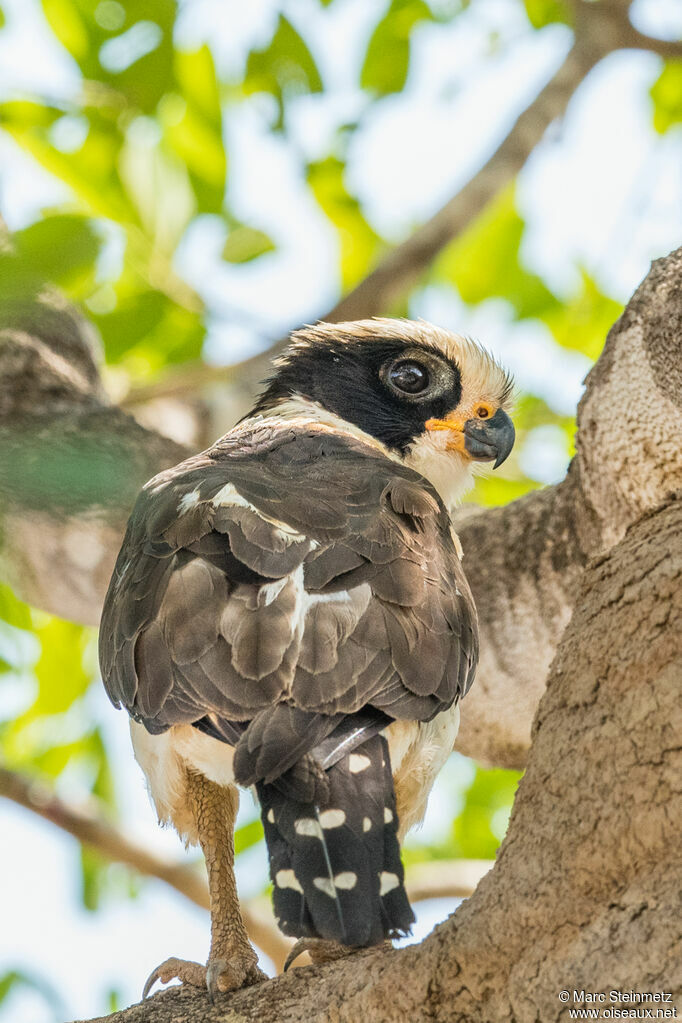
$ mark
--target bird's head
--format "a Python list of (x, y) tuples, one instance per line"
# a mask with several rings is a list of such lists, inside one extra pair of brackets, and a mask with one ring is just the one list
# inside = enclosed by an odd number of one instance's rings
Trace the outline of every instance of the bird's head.
[(471, 486), (474, 462), (489, 462), (496, 468), (509, 456), (516, 435), (509, 414), (513, 387), (511, 378), (486, 350), (474, 342), (422, 321), (376, 319), (342, 323), (322, 323), (294, 332), (290, 346), (276, 362), (276, 370), (253, 411), (262, 414), (306, 417), (360, 431), (382, 445), (389, 454), (427, 476), (450, 506)]

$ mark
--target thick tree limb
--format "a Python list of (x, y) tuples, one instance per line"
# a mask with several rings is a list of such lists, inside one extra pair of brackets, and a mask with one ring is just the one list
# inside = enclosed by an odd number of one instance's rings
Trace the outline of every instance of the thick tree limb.
[(672, 1006), (682, 1009), (682, 916), (680, 822), (682, 815), (682, 705), (680, 701), (682, 613), (682, 500), (673, 500), (640, 519), (611, 552), (593, 561), (582, 575), (575, 612), (559, 648), (538, 712), (527, 771), (520, 785), (508, 833), (494, 867), (467, 902), (420, 945), (398, 952), (368, 951), (322, 968), (309, 968), (227, 997), (211, 1013), (204, 992), (174, 989), (110, 1018), (110, 1023), (179, 1023), (186, 1020), (222, 1019), (231, 1023), (275, 1019), (280, 1023), (352, 1023), (364, 1019), (379, 1023), (428, 1020), (452, 1023), (550, 1023), (568, 1018), (560, 991), (604, 992), (608, 1005), (612, 990), (670, 994)]

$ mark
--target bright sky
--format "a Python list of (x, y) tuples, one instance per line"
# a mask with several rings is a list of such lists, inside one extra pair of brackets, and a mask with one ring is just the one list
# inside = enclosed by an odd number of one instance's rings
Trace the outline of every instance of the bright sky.
[[(606, 60), (582, 87), (561, 127), (552, 131), (520, 175), (519, 204), (528, 225), (523, 252), (528, 265), (562, 293), (575, 286), (578, 265), (584, 265), (607, 292), (624, 302), (645, 273), (650, 262), (682, 241), (682, 166), (679, 131), (661, 139), (651, 130), (647, 90), (659, 72), (660, 61), (647, 53), (623, 53)], [(407, 93), (384, 102), (357, 134), (350, 153), (349, 178), (376, 229), (397, 241), (447, 199), (486, 158), (511, 120), (561, 62), (570, 40), (561, 26), (534, 36), (511, 0), (479, 0), (447, 30), (426, 26), (418, 33)], [(92, 917), (79, 907), (76, 843), (19, 809), (0, 803), (4, 927), (0, 928), (0, 969), (36, 967), (68, 1001), (56, 1018), (88, 1018), (106, 1010), (106, 991), (118, 989), (123, 1005), (137, 998), (148, 971), (170, 954), (203, 959), (209, 938), (207, 917), (158, 884), (147, 884), (137, 901), (119, 901)], [(215, 311), (207, 352), (218, 363), (244, 357), (259, 342), (252, 320), (273, 336), (331, 306), (336, 298), (336, 238), (301, 184), (296, 164), (284, 145), (266, 135), (257, 98), (228, 117), (232, 198), (239, 215), (268, 229), (279, 243), (279, 252), (241, 268), (230, 267), (218, 259), (223, 240), (221, 225), (207, 217), (183, 241), (178, 266)], [(411, 312), (480, 338), (514, 371), (520, 384), (542, 394), (559, 412), (573, 412), (589, 365), (582, 355), (557, 348), (543, 326), (513, 323), (505, 303), (490, 301), (472, 313), (447, 291), (431, 287), (416, 297)], [(338, 0), (324, 12), (317, 0), (289, 0), (290, 19), (304, 28), (331, 91), (324, 99), (300, 100), (294, 122), (298, 146), (309, 156), (325, 155), (333, 127), (352, 118), (360, 107), (357, 85), (361, 45), (385, 4), (382, 0)], [(79, 83), (73, 67), (56, 44), (42, 18), (37, 0), (2, 0), (9, 26), (0, 33), (0, 99), (23, 91), (53, 96), (69, 95)], [(189, 43), (210, 39), (223, 69), (238, 68), (248, 46), (269, 36), (275, 0), (185, 0), (180, 34)], [(177, 836), (157, 828), (130, 750), (125, 717), (112, 711), (102, 691), (92, 702), (92, 715), (102, 721), (114, 750), (126, 831), (168, 856), (182, 856)], [(69, 198), (65, 190), (0, 134), (0, 208), (12, 228), (31, 222), (42, 208)], [(453, 793), (466, 786), (472, 767), (464, 758), (453, 758), (432, 800), (422, 840), (435, 838), (449, 823)], [(633, 13), (640, 29), (671, 38), (682, 33), (682, 5), (676, 0), (637, 0)], [(541, 427), (524, 455), (537, 479), (550, 482), (563, 476), (566, 461), (551, 431)], [(19, 993), (0, 1010), (1, 1023), (45, 1023), (56, 1017), (35, 994)], [(245, 893), (258, 890), (266, 873), (261, 853), (240, 864), (239, 884)], [(438, 903), (419, 912), (418, 937), (452, 908)], [(222, 309), (245, 309), (247, 326), (230, 325)], [(503, 58), (488, 52), (493, 30), (506, 41)], [(249, 795), (243, 797), (245, 817), (254, 814)]]

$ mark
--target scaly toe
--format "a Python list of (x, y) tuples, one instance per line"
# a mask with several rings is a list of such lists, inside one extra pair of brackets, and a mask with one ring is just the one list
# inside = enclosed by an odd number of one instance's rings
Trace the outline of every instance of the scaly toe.
[(195, 962), (182, 960), (175, 957), (170, 957), (152, 971), (143, 988), (142, 998), (146, 999), (157, 980), (164, 984), (173, 979), (179, 979), (182, 983), (186, 983), (199, 987), (204, 986), (206, 973), (206, 968), (200, 964)]
[(287, 971), (294, 961), (305, 952), (309, 953), (314, 964), (320, 964), (335, 961), (352, 953), (355, 949), (336, 942), (318, 938), (299, 938), (291, 949), (284, 964), (283, 972)]
[(233, 955), (230, 959), (218, 959), (209, 961), (206, 970), (206, 985), (210, 1002), (214, 1005), (217, 994), (236, 990), (246, 986), (250, 986), (268, 979), (266, 974), (255, 964), (250, 956)]

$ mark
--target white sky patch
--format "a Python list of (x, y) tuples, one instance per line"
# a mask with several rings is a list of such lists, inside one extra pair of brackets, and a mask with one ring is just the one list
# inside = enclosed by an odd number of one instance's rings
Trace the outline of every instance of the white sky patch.
[(519, 461), (522, 472), (531, 478), (545, 484), (557, 483), (565, 476), (569, 461), (567, 438), (559, 427), (552, 425), (543, 425), (532, 429), (528, 434), (519, 456)]

